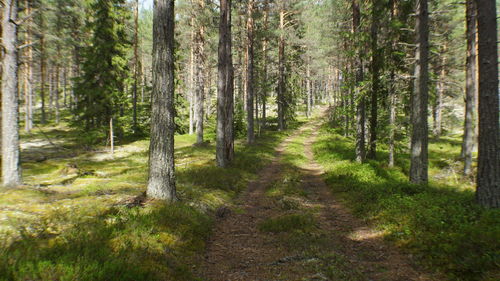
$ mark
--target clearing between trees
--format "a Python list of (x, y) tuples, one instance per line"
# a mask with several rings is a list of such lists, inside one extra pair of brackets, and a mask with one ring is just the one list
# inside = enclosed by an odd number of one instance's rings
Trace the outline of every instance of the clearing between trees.
[(312, 144), (316, 139), (321, 120), (317, 118), (306, 123), (277, 147), (275, 159), (258, 173), (258, 179), (249, 183), (247, 189), (238, 199), (232, 209), (219, 209), (217, 223), (213, 235), (209, 240), (207, 250), (200, 273), (202, 280), (436, 280), (420, 270), (416, 269), (411, 258), (401, 253), (382, 239), (383, 234), (353, 216), (348, 209), (335, 199), (322, 178), (324, 172), (322, 168), (314, 159)]

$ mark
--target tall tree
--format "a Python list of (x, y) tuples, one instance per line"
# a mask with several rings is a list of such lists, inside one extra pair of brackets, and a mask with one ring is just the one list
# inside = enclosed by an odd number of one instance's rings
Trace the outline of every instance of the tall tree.
[(411, 152), (410, 175), (410, 181), (414, 183), (427, 183), (428, 179), (428, 124), (427, 120), (428, 116), (428, 79), (429, 75), (428, 70), (429, 48), (429, 21), (428, 0), (417, 0), (417, 5), (416, 12), (417, 16), (416, 21), (416, 46), (417, 44), (415, 59), (414, 84), (414, 89), (411, 101), (411, 123), (412, 127), (411, 140)]
[[(361, 48), (361, 46), (357, 46), (358, 50), (356, 54), (355, 63), (355, 78), (356, 82), (355, 89), (357, 102), (356, 109), (356, 147), (355, 151), (356, 155), (356, 162), (363, 162), (365, 159), (365, 125), (366, 115), (365, 106), (366, 108), (364, 93), (361, 92), (361, 83), (364, 79), (363, 62)], [(358, 0), (352, 0), (352, 30), (353, 34), (357, 34), (360, 30), (361, 22), (361, 14)]]
[(248, 0), (247, 13), (247, 59), (248, 57), (246, 76), (246, 90), (247, 92), (246, 97), (247, 119), (247, 142), (251, 144), (255, 141), (254, 126), (254, 22), (253, 18), (254, 10), (254, 0)]
[(193, 46), (194, 46), (194, 64), (195, 70), (194, 79), (195, 83), (194, 110), (194, 117), (196, 128), (197, 144), (202, 144), (204, 135), (203, 130), (204, 116), (205, 84), (205, 65), (206, 61), (205, 54), (205, 23), (203, 14), (205, 9), (205, 0), (196, 0), (195, 6), (196, 10), (195, 26), (193, 27), (195, 30)]
[(133, 85), (132, 101), (133, 109), (133, 122), (132, 127), (133, 125), (134, 134), (138, 132), (137, 110), (138, 96), (138, 92), (140, 72), (141, 69), (139, 55), (139, 0), (136, 0), (134, 4), (134, 43), (133, 41), (134, 49), (134, 62)]
[(153, 82), (151, 124), (151, 134), (149, 162), (149, 177), (147, 189), (147, 195), (153, 198), (171, 201), (176, 200), (175, 172), (174, 157), (174, 90), (175, 86), (174, 75), (174, 24), (175, 20), (174, 7), (174, 0), (154, 0), (153, 39)]
[(381, 14), (381, 6), (382, 2), (379, 0), (372, 0), (371, 22), (371, 55), (372, 53), (371, 72), (372, 83), (371, 94), (370, 131), (369, 150), (367, 157), (374, 160), (376, 157), (377, 135), (378, 119), (378, 102), (380, 87), (380, 73), (382, 61), (382, 56), (378, 44), (379, 22), (379, 18)]
[(233, 114), (234, 102), (234, 78), (232, 61), (231, 40), (231, 0), (220, 0), (220, 7), (219, 39), (218, 54), (218, 85), (217, 108), (217, 129), (216, 160), (219, 167), (226, 167), (233, 160), (234, 154), (234, 133), (233, 124), (234, 118)]
[(477, 58), (476, 33), (477, 29), (476, 6), (475, 0), (466, 0), (466, 35), (467, 45), (466, 68), (465, 116), (464, 127), (464, 132), (462, 150), (462, 156), (464, 159), (464, 175), (469, 176), (472, 172), (472, 154), (475, 136), (475, 131), (474, 127), (475, 119), (474, 115), (475, 107), (475, 99), (477, 88), (477, 80), (476, 76), (477, 64), (476, 66)]
[(478, 27), (479, 86), (479, 134), (478, 159), (477, 192), (476, 194), (478, 203), (485, 207), (496, 208), (500, 208), (500, 128), (499, 119), (498, 54), (497, 31), (497, 22), (496, 5), (495, 0), (476, 0)]
[[(96, 129), (107, 130), (110, 119), (121, 113), (125, 99), (125, 80), (128, 75), (128, 69), (126, 53), (130, 45), (127, 37), (124, 18), (128, 18), (130, 12), (126, 6), (125, 0), (98, 0), (92, 4), (92, 8), (95, 12), (95, 19), (88, 26), (93, 32), (92, 43), (86, 48), (82, 68), (83, 72), (76, 86), (76, 93), (78, 97), (78, 102), (75, 113), (77, 124), (85, 125), (86, 129)], [(115, 126), (120, 124), (115, 121)]]
[(285, 53), (285, 1), (281, 1), (279, 15), (279, 27), (280, 33), (279, 37), (278, 58), (278, 87), (277, 96), (278, 118), (278, 126), (279, 130), (284, 130), (286, 127), (285, 115), (286, 107), (286, 90), (285, 71), (286, 65), (285, 58), (286, 60)]
[(18, 0), (3, 0), (2, 32), (3, 50), (1, 94), (2, 96), (2, 182), (4, 186), (15, 186), (21, 183), (20, 151), (19, 144), (19, 123), (18, 83), (18, 60), (17, 37)]

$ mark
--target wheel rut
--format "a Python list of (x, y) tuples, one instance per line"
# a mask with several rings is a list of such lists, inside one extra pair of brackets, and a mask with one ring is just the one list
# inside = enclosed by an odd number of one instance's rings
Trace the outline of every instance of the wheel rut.
[[(236, 201), (236, 205), (228, 215), (218, 219), (213, 234), (207, 244), (207, 249), (201, 266), (198, 271), (201, 280), (223, 281), (308, 280), (438, 280), (416, 268), (411, 259), (383, 240), (382, 234), (353, 216), (346, 207), (336, 200), (323, 180), (324, 169), (314, 160), (312, 145), (317, 137), (320, 119), (313, 119), (304, 125), (282, 143), (276, 150), (276, 155), (270, 164), (260, 171), (257, 180), (250, 182), (247, 189)], [(266, 195), (266, 191), (275, 184), (283, 181), (283, 177), (290, 169), (290, 164), (283, 159), (288, 153), (287, 148), (300, 136), (306, 136), (303, 146), (303, 153), (306, 160), (292, 168), (300, 175), (299, 188), (308, 194), (299, 200), (304, 209), (295, 212), (308, 212), (311, 208), (316, 225), (316, 230), (301, 237), (293, 233), (289, 234), (270, 233), (261, 231), (258, 226), (267, 219), (280, 216), (290, 212), (280, 207), (276, 199)]]

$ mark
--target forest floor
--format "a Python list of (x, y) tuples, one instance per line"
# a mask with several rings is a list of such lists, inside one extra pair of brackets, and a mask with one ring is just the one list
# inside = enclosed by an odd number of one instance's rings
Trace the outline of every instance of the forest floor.
[(215, 166), (215, 137), (213, 127), (207, 127), (205, 145), (195, 145), (195, 135), (176, 135), (175, 143), (177, 190), (180, 202), (172, 204), (145, 200), (149, 140), (145, 138), (123, 140), (116, 144), (114, 155), (104, 146), (88, 146), (85, 141), (94, 138), (63, 123), (49, 124), (22, 136), (21, 151), (24, 184), (16, 188), (0, 188), (0, 280), (59, 280), (134, 281), (145, 280), (212, 281), (245, 280), (447, 280), (495, 281), (500, 279), (500, 210), (485, 210), (474, 203), (473, 179), (461, 176), (460, 137), (452, 134), (429, 140), (429, 185), (413, 185), (408, 182), (409, 158), (405, 143), (399, 142), (395, 167), (387, 166), (387, 147), (379, 142), (377, 159), (360, 163), (354, 162), (355, 141), (352, 136), (347, 137), (323, 112), (308, 120), (301, 116), (284, 132), (275, 131), (275, 119), (268, 120), (270, 126), (261, 134), (254, 145), (247, 145), (241, 138), (236, 141), (234, 162), (227, 169)]
[(314, 160), (312, 144), (316, 141), (322, 119), (317, 117), (306, 123), (277, 147), (275, 157), (270, 164), (260, 171), (256, 180), (249, 183), (246, 191), (242, 193), (232, 208), (221, 213), (212, 236), (209, 240), (204, 261), (199, 273), (202, 280), (360, 280), (435, 280), (416, 268), (411, 258), (384, 241), (382, 233), (354, 217), (346, 207), (337, 201), (323, 180), (324, 169)]

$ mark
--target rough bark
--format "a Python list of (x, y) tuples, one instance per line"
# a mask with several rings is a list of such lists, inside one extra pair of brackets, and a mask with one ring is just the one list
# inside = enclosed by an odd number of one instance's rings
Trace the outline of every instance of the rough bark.
[(255, 139), (254, 126), (254, 23), (253, 18), (254, 0), (248, 0), (247, 13), (247, 56), (248, 60), (246, 72), (246, 92), (247, 124), (247, 142), (250, 144), (254, 143)]
[(139, 0), (136, 0), (134, 8), (134, 72), (132, 100), (133, 112), (133, 122), (132, 126), (135, 133), (137, 133), (138, 129), (137, 114), (137, 98), (139, 79), (139, 72), (140, 68), (139, 63), (140, 63), (139, 54), (139, 39), (138, 35), (139, 21)]
[[(355, 64), (356, 78), (355, 95), (357, 100), (356, 109), (356, 149), (355, 147), (356, 161), (359, 162), (363, 162), (365, 159), (365, 123), (366, 119), (365, 102), (365, 97), (361, 96), (360, 89), (360, 84), (363, 80), (364, 73), (363, 68), (363, 61), (361, 55), (361, 51), (359, 49)], [(359, 4), (356, 0), (352, 0), (352, 4), (353, 16), (352, 20), (353, 20), (352, 32), (355, 34), (359, 32), (361, 16)]]
[(310, 72), (310, 66), (311, 65), (307, 64), (306, 75), (306, 90), (307, 94), (306, 99), (307, 97), (306, 105), (307, 103), (306, 116), (309, 118), (311, 116), (312, 100), (312, 94)]
[(147, 189), (147, 195), (153, 198), (171, 201), (176, 200), (174, 153), (174, 51), (174, 0), (154, 0), (153, 28), (153, 82), (151, 120), (151, 137), (149, 157), (149, 177)]
[(380, 71), (382, 62), (380, 58), (382, 57), (380, 54), (378, 46), (378, 36), (379, 22), (378, 18), (380, 15), (380, 5), (379, 1), (375, 0), (372, 5), (371, 43), (372, 61), (372, 78), (371, 101), (370, 124), (369, 153), (368, 151), (367, 157), (370, 159), (375, 159), (376, 157), (377, 136), (378, 116), (378, 99), (380, 88)]
[(2, 69), (2, 128), (2, 182), (4, 186), (15, 186), (21, 183), (20, 151), (19, 144), (19, 128), (18, 123), (19, 119), (18, 88), (18, 61), (17, 38), (17, 26), (15, 23), (18, 11), (17, 0), (4, 0), (2, 23), (3, 60)]
[(411, 123), (412, 125), (411, 140), (410, 182), (420, 184), (428, 182), (428, 124), (427, 120), (428, 114), (428, 68), (429, 46), (429, 16), (427, 0), (417, 0), (416, 36), (416, 45), (417, 45), (414, 77), (414, 89), (411, 104)]
[(46, 46), (45, 35), (45, 21), (43, 13), (43, 8), (42, 6), (43, 2), (41, 2), (39, 10), (40, 18), (39, 29), (40, 27), (40, 88), (41, 110), (41, 124), (45, 124), (47, 120), (46, 111), (45, 101), (46, 79)]
[(231, 0), (220, 0), (220, 7), (219, 39), (218, 54), (218, 85), (217, 108), (217, 128), (216, 157), (217, 165), (221, 167), (227, 167), (233, 159), (234, 153), (233, 111), (234, 105), (234, 82), (231, 47)]
[[(205, 30), (204, 23), (199, 19), (195, 21), (196, 23), (195, 39), (194, 44), (195, 73), (194, 77), (195, 81), (195, 98), (194, 111), (196, 128), (197, 144), (203, 143), (204, 139), (203, 125), (204, 121), (204, 101), (205, 97), (204, 93), (205, 89), (205, 79), (204, 75), (205, 61), (205, 50), (204, 52), (205, 44)], [(196, 7), (199, 18), (203, 12), (204, 6), (205, 8), (204, 0), (197, 0)]]
[(469, 176), (472, 174), (472, 154), (474, 146), (475, 134), (475, 112), (475, 98), (477, 87), (476, 71), (477, 67), (476, 63), (477, 55), (476, 36), (477, 24), (475, 0), (466, 0), (466, 33), (467, 45), (466, 68), (465, 114), (464, 127), (464, 132), (462, 148), (462, 156), (464, 159), (464, 175)]
[[(194, 132), (194, 87), (194, 45), (190, 47), (190, 63), (189, 84), (189, 91), (190, 89), (189, 98), (189, 133), (191, 136)], [(191, 35), (191, 41), (194, 44), (194, 37), (195, 39), (194, 30), (194, 16), (191, 20), (191, 28), (192, 26)]]
[[(32, 41), (32, 18), (30, 17), (27, 22), (27, 32), (25, 44), (30, 47), (26, 48), (25, 76), (25, 84), (24, 88), (25, 94), (25, 131), (29, 133), (33, 127), (33, 98), (34, 100), (33, 91), (33, 72), (32, 68), (33, 62), (33, 48), (31, 47)], [(25, 2), (26, 10), (26, 15), (31, 15), (31, 5), (30, 1), (26, 0)]]
[(494, 208), (500, 208), (500, 128), (499, 119), (498, 56), (497, 33), (497, 20), (495, 0), (476, 0), (478, 25), (478, 47), (479, 69), (479, 135), (478, 158), (477, 190), (476, 197), (479, 204), (485, 207)]
[(285, 96), (285, 42), (284, 25), (285, 15), (284, 2), (283, 2), (279, 13), (280, 21), (279, 27), (280, 31), (278, 57), (278, 89), (277, 96), (278, 118), (278, 128), (280, 131), (286, 129), (285, 118), (286, 103)]
[[(268, 39), (266, 35), (263, 40), (262, 47), (263, 59), (262, 57), (263, 63), (263, 73), (262, 73), (264, 84), (262, 95), (262, 109), (261, 128), (266, 128), (266, 105), (268, 92), (267, 94), (268, 87), (267, 89), (268, 81), (268, 62), (267, 58), (268, 48)], [(264, 30), (268, 30), (269, 7), (269, 0), (264, 0), (264, 14), (263, 18), (264, 26)]]

